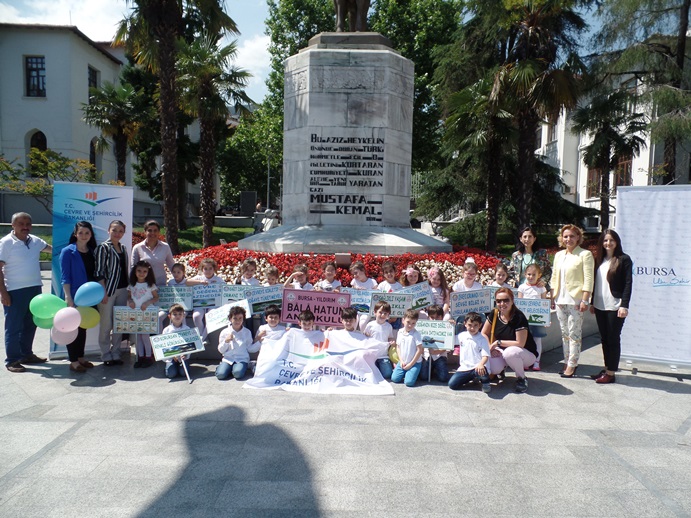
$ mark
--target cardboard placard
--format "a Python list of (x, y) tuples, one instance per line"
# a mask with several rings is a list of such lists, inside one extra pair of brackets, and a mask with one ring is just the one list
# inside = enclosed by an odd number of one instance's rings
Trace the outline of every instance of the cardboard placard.
[(431, 349), (439, 349), (451, 351), (454, 347), (454, 333), (455, 327), (451, 322), (440, 320), (418, 320), (416, 326), (416, 330), (421, 334), (423, 342), (423, 347)]
[(151, 341), (155, 359), (160, 361), (205, 350), (204, 349), (199, 332), (196, 328), (176, 332), (152, 336)]
[(282, 299), (283, 285), (277, 284), (272, 286), (258, 287), (251, 287), (246, 293), (246, 297), (252, 311), (252, 314), (262, 313), (268, 305), (276, 305), (280, 308), (282, 305)]
[(452, 317), (456, 317), (463, 316), (472, 311), (482, 314), (489, 312), (494, 306), (490, 289), (484, 288), (485, 289), (462, 292), (452, 292), (450, 295), (450, 313)]
[(350, 306), (351, 295), (349, 293), (333, 292), (320, 292), (288, 289), (284, 289), (283, 296), (281, 319), (282, 322), (293, 323), (299, 324), (298, 316), (302, 311), (307, 310), (311, 311), (315, 316), (315, 324), (319, 326), (339, 327), (343, 327), (340, 318), (340, 311), (345, 308)]
[(133, 309), (127, 306), (115, 306), (113, 309), (113, 333), (122, 333), (155, 335), (160, 333), (158, 315), (160, 307), (156, 306), (150, 306), (145, 310), (137, 309)]
[(344, 288), (340, 291), (350, 294), (350, 306), (358, 310), (358, 314), (371, 314), (370, 306), (373, 294), (380, 293), (378, 290), (360, 290), (352, 288)]
[(159, 300), (159, 305), (163, 310), (168, 311), (173, 304), (181, 304), (186, 311), (191, 311), (193, 307), (193, 287), (189, 286), (162, 286), (158, 288)]
[(551, 301), (548, 299), (535, 299), (517, 298), (514, 300), (516, 308), (523, 312), (527, 319), (529, 324), (537, 326), (548, 327), (551, 325)]
[(237, 306), (244, 308), (246, 313), (246, 319), (250, 317), (251, 313), (249, 304), (246, 300), (232, 302), (211, 310), (206, 313), (205, 318), (205, 324), (207, 333), (211, 333), (228, 326), (229, 322), (228, 316), (231, 308)]
[(224, 305), (228, 303), (242, 300), (246, 299), (246, 292), (252, 288), (252, 286), (242, 285), (236, 285), (223, 285), (222, 304)]
[(425, 282), (420, 282), (420, 283), (406, 287), (396, 293), (408, 293), (413, 295), (413, 300), (411, 308), (417, 310), (423, 309), (433, 304), (434, 304), (434, 298), (429, 283)]
[(211, 284), (207, 285), (197, 285), (193, 287), (193, 308), (211, 308), (218, 307), (223, 305), (223, 290), (224, 284)]
[(372, 298), (370, 304), (370, 315), (374, 315), (374, 307), (378, 301), (387, 301), (391, 307), (391, 317), (403, 317), (407, 309), (411, 308), (413, 299), (413, 295), (408, 293), (392, 292), (390, 293), (376, 292), (371, 295)]

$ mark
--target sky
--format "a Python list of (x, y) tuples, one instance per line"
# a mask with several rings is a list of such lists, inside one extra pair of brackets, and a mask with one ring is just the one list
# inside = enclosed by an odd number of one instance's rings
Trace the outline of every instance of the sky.
[[(117, 24), (128, 10), (125, 0), (0, 0), (0, 22), (13, 23), (62, 25), (74, 25), (91, 39), (97, 41), (108, 41), (113, 38)], [(264, 22), (268, 14), (268, 10), (265, 0), (226, 0), (226, 11), (236, 23), (241, 33), (238, 39), (238, 52), (235, 64), (250, 72), (253, 76), (246, 91), (253, 100), (260, 103), (266, 94), (265, 81), (269, 74), (270, 61), (268, 52), (269, 38), (264, 33), (265, 27)]]

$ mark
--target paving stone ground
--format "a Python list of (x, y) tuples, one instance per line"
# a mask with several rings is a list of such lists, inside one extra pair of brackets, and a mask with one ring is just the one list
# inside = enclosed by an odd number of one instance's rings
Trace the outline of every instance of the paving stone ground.
[[(336, 516), (690, 516), (691, 508), (691, 370), (653, 364), (623, 364), (615, 385), (598, 386), (588, 377), (602, 367), (598, 335), (586, 338), (577, 379), (560, 379), (557, 352), (546, 354), (541, 373), (530, 373), (528, 394), (515, 394), (513, 373), (487, 396), (477, 388), (455, 392), (436, 382), (411, 388), (396, 385), (394, 397), (320, 396), (243, 389), (239, 381), (218, 382), (212, 373), (216, 365), (192, 364), (193, 383), (166, 380), (161, 363), (150, 369), (132, 369), (133, 357), (120, 367), (97, 366), (86, 374), (70, 373), (67, 362), (51, 361), (18, 375), (0, 369), (0, 517), (78, 517)], [(39, 329), (34, 352), (48, 355), (48, 332)]]

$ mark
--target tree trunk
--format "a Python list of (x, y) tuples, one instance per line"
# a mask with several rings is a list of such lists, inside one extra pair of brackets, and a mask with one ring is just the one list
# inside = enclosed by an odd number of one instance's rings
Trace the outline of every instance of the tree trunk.
[[(175, 24), (170, 27), (163, 27), (159, 34), (159, 54), (160, 108), (161, 126), (162, 191), (164, 206), (164, 220), (166, 239), (174, 255), (179, 253), (178, 232), (178, 182), (177, 159), (177, 123), (176, 76), (175, 62), (176, 52), (176, 39)], [(178, 9), (172, 6), (165, 6), (169, 8)]]
[(599, 168), (601, 177), (600, 186), (600, 228), (603, 232), (609, 228), (609, 218), (610, 206), (609, 202), (610, 196), (610, 167), (608, 163)]
[(501, 155), (500, 144), (495, 137), (491, 136), (488, 148), (487, 167), (487, 194), (486, 198), (487, 202), (487, 232), (486, 236), (485, 249), (491, 252), (495, 252), (497, 247), (497, 234), (499, 218), (499, 210), (502, 192)]
[(203, 228), (203, 248), (211, 246), (215, 209), (214, 196), (215, 192), (214, 185), (215, 153), (215, 137), (213, 120), (207, 117), (205, 117), (200, 120), (200, 144), (199, 148), (200, 186), (200, 201), (201, 217)]
[(126, 170), (127, 148), (127, 138), (125, 134), (120, 132), (113, 138), (114, 144), (114, 153), (116, 161), (117, 177), (117, 181), (123, 183), (121, 184), (126, 185)]
[(531, 225), (533, 186), (535, 182), (535, 152), (537, 144), (536, 135), (540, 120), (533, 110), (526, 110), (518, 116), (518, 177), (516, 198), (517, 222), (518, 229), (522, 229)]

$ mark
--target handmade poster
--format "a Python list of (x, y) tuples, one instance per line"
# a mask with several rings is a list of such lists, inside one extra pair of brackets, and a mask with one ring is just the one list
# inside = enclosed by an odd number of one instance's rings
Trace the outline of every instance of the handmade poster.
[(155, 359), (160, 361), (205, 350), (204, 349), (198, 329), (194, 328), (176, 332), (152, 336), (151, 341)]
[(372, 295), (376, 293), (382, 293), (377, 290), (360, 290), (352, 288), (343, 288), (341, 292), (350, 294), (350, 306), (356, 309), (361, 314), (371, 314), (370, 305), (372, 299)]
[(231, 308), (237, 306), (244, 308), (246, 315), (246, 320), (251, 316), (250, 307), (246, 299), (240, 301), (236, 301), (229, 303), (217, 308), (212, 309), (206, 313), (205, 320), (207, 333), (211, 333), (228, 326), (229, 324), (229, 320), (228, 316)]
[(252, 314), (263, 313), (267, 306), (272, 305), (276, 305), (280, 308), (282, 304), (282, 299), (283, 285), (277, 284), (272, 286), (258, 287), (252, 287), (246, 291), (246, 297), (252, 311)]
[(515, 298), (514, 302), (517, 309), (524, 313), (530, 325), (549, 327), (551, 324), (551, 301), (548, 299), (535, 299)]
[(211, 284), (207, 285), (197, 285), (193, 286), (193, 308), (209, 308), (218, 307), (223, 305), (223, 294), (224, 284)]
[(193, 287), (183, 286), (163, 286), (158, 287), (159, 301), (159, 306), (166, 311), (174, 304), (181, 304), (186, 311), (191, 311), (193, 308)]
[(418, 310), (423, 309), (434, 303), (433, 295), (429, 283), (425, 282), (423, 282), (406, 287), (396, 293), (408, 293), (413, 295), (412, 309)]
[(288, 289), (284, 289), (283, 296), (281, 319), (282, 322), (299, 324), (298, 316), (302, 311), (309, 310), (315, 315), (315, 323), (318, 326), (335, 327), (343, 327), (341, 322), (340, 315), (341, 310), (350, 306), (351, 295), (349, 293), (335, 292), (322, 292)]
[(421, 334), (423, 342), (423, 347), (433, 349), (453, 350), (454, 346), (454, 334), (455, 326), (450, 322), (439, 320), (418, 320), (416, 326), (416, 330)]
[(241, 300), (246, 299), (246, 291), (252, 288), (251, 286), (241, 285), (237, 285), (234, 284), (230, 285), (223, 285), (222, 304), (226, 304), (232, 302)]
[(329, 331), (326, 336), (320, 331), (305, 332), (299, 329), (291, 329), (278, 340), (264, 340), (257, 361), (254, 377), (244, 384), (244, 388), (282, 389), (286, 391), (331, 394), (388, 395), (394, 394), (391, 384), (384, 380), (375, 364), (376, 359), (386, 353), (388, 345), (371, 338), (354, 336), (342, 330)]
[(452, 317), (456, 317), (463, 316), (470, 312), (476, 312), (482, 314), (489, 312), (495, 306), (492, 298), (490, 288), (482, 288), (484, 289), (464, 292), (452, 292), (450, 295), (450, 313)]
[(391, 317), (403, 317), (406, 310), (412, 307), (412, 303), (413, 295), (408, 293), (393, 292), (389, 293), (378, 292), (374, 292), (371, 297), (370, 308), (370, 315), (374, 315), (374, 307), (376, 303), (382, 300), (388, 302), (391, 307)]
[(115, 306), (113, 309), (113, 333), (121, 333), (155, 335), (160, 333), (158, 314), (160, 308), (157, 306), (148, 306), (146, 310), (138, 309), (133, 309), (127, 306)]

